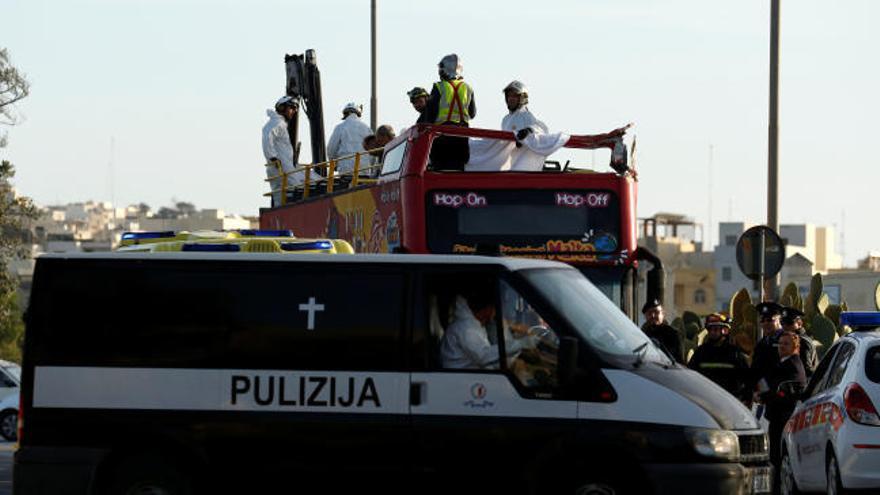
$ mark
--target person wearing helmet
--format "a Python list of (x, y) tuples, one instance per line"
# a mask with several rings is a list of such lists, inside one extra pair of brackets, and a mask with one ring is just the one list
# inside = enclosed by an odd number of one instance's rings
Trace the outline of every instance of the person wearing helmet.
[(294, 153), (288, 132), (288, 122), (298, 113), (298, 102), (290, 96), (283, 96), (276, 103), (274, 109), (267, 109), (266, 113), (270, 120), (262, 128), (262, 148), (266, 161), (266, 172), (270, 182), (273, 206), (281, 204), (282, 190), (282, 173), (287, 174), (287, 183), (288, 191), (303, 182), (304, 178), (303, 172), (293, 172), (296, 167), (294, 161)]
[[(370, 127), (361, 120), (362, 110), (362, 105), (351, 102), (345, 105), (342, 110), (342, 122), (335, 127), (328, 141), (327, 150), (329, 159), (336, 159), (364, 151), (363, 144), (364, 139), (372, 133)], [(354, 164), (354, 157), (337, 161), (336, 168), (339, 174), (353, 172)]]
[(703, 343), (696, 349), (687, 366), (703, 375), (726, 390), (727, 392), (745, 402), (750, 400), (751, 392), (748, 388), (750, 371), (746, 355), (742, 349), (730, 341), (729, 333), (731, 325), (727, 316), (720, 313), (714, 313), (706, 316), (704, 325), (706, 333)]
[(421, 87), (414, 87), (411, 91), (407, 92), (410, 102), (415, 110), (420, 114), (416, 122), (417, 123), (423, 123), (425, 120), (425, 111), (429, 95), (425, 89)]
[(509, 113), (502, 119), (501, 129), (513, 132), (517, 137), (517, 143), (521, 146), (520, 142), (530, 133), (545, 134), (549, 132), (547, 126), (533, 115), (529, 110), (527, 106), (528, 102), (528, 91), (525, 85), (518, 80), (514, 80), (503, 89), (503, 92)]
[[(442, 125), (469, 127), (469, 121), (477, 115), (473, 89), (462, 79), (462, 65), (457, 54), (450, 54), (442, 58), (438, 64), (439, 81), (434, 84), (424, 111), (424, 122)], [(452, 170), (463, 170), (469, 159), (470, 153), (467, 138), (450, 136), (438, 136), (434, 141), (431, 151), (431, 165), (433, 169)]]

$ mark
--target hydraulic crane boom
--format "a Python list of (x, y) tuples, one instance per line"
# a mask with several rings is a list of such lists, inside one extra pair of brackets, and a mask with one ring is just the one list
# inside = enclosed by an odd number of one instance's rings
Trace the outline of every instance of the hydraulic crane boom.
[[(320, 73), (317, 67), (315, 50), (307, 50), (304, 55), (285, 55), (285, 62), (287, 78), (286, 85), (286, 94), (302, 102), (301, 106), (309, 119), (310, 127), (312, 163), (318, 163), (326, 161), (326, 153)], [(298, 156), (298, 113), (295, 120), (289, 127), (291, 142)], [(297, 155), (294, 163), (299, 163)]]

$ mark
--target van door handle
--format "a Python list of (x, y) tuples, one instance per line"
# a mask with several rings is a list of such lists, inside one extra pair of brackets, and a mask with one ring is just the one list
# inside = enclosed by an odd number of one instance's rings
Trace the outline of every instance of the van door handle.
[(425, 382), (412, 382), (410, 386), (410, 406), (417, 406), (422, 405), (423, 401), (424, 393), (426, 386)]

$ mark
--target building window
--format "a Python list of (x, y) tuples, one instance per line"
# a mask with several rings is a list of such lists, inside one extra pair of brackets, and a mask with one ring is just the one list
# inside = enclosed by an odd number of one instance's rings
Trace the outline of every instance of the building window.
[(705, 304), (706, 300), (706, 294), (705, 290), (701, 289), (696, 289), (694, 293), (694, 303), (697, 304)]
[(732, 271), (731, 267), (722, 267), (722, 274), (721, 272), (722, 281), (730, 281), (732, 278)]
[(674, 287), (673, 301), (675, 306), (679, 307), (685, 304), (685, 286), (682, 284), (675, 284)]
[(737, 242), (738, 237), (735, 235), (729, 235), (725, 236), (725, 245), (730, 246), (735, 246)]

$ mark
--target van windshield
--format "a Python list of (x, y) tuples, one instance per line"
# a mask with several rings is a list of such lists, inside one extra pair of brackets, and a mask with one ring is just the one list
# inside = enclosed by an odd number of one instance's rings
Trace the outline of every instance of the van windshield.
[(584, 340), (598, 353), (616, 365), (625, 366), (636, 366), (644, 362), (653, 362), (664, 366), (674, 364), (637, 326), (598, 289), (580, 273), (575, 270), (565, 269), (537, 269), (520, 272), (555, 308), (573, 327)]

